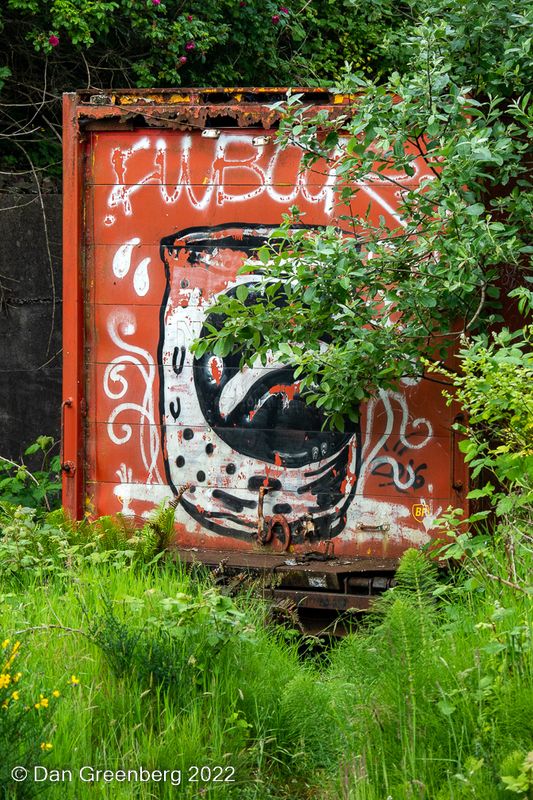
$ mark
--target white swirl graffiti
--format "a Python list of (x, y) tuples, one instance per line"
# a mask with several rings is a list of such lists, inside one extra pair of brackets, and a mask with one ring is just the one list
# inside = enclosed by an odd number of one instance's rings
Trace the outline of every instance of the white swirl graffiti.
[[(427, 445), (433, 434), (433, 429), (429, 420), (421, 417), (414, 419), (410, 424), (409, 417), (409, 411), (406, 397), (398, 392), (381, 390), (379, 396), (368, 402), (365, 437), (362, 458), (363, 463), (360, 478), (360, 486), (362, 490), (368, 472), (383, 463), (388, 463), (392, 467), (395, 485), (402, 490), (409, 488), (414, 483), (415, 474), (411, 467), (407, 466), (407, 478), (405, 483), (401, 483), (398, 464), (391, 456), (377, 456), (386, 443), (393, 432), (396, 413), (391, 401), (395, 401), (399, 405), (401, 416), (399, 427), (398, 439), (404, 448), (418, 451)], [(386, 414), (386, 422), (384, 431), (370, 451), (371, 435), (374, 425), (377, 407), (380, 402), (383, 406)], [(421, 427), (425, 428), (425, 433), (419, 442), (412, 442), (408, 437)], [(409, 434), (407, 428), (411, 429)]]
[[(124, 463), (120, 463), (120, 467), (115, 473), (119, 479), (120, 483), (127, 486), (132, 483), (133, 474), (133, 470)], [(130, 499), (126, 493), (122, 500), (122, 507), (120, 513), (124, 516), (134, 516), (135, 512), (131, 508)]]
[(148, 272), (148, 267), (151, 260), (149, 257), (143, 259), (136, 268), (133, 280), (134, 290), (139, 297), (143, 297), (148, 293), (150, 286), (150, 282)]
[(415, 484), (416, 478), (416, 473), (411, 464), (407, 464), (405, 468), (407, 475), (406, 480), (402, 482), (401, 475), (401, 467), (397, 460), (389, 456), (381, 456), (373, 460), (371, 465), (373, 470), (378, 467), (384, 464), (388, 464), (391, 468), (392, 474), (392, 481), (397, 489), (404, 491), (410, 488)]
[(117, 417), (127, 411), (133, 412), (139, 415), (139, 443), (142, 461), (147, 471), (146, 483), (163, 483), (157, 464), (160, 448), (160, 441), (154, 413), (154, 381), (156, 374), (156, 365), (152, 363), (149, 352), (124, 340), (123, 336), (131, 336), (136, 332), (135, 318), (132, 312), (124, 310), (114, 311), (110, 314), (107, 326), (109, 335), (113, 343), (124, 352), (117, 356), (107, 365), (103, 379), (103, 391), (110, 400), (120, 400), (125, 397), (129, 389), (129, 383), (124, 373), (128, 365), (136, 367), (144, 380), (144, 393), (141, 402), (123, 402), (114, 407), (107, 421), (108, 436), (114, 444), (121, 445), (129, 441), (133, 433), (133, 425), (126, 422), (117, 424)]

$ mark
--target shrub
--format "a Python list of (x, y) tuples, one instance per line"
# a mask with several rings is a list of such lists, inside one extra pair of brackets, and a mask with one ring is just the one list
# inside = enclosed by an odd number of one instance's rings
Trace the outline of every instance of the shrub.
[[(453, 541), (441, 551), (445, 557), (454, 559), (467, 557), (463, 564), (472, 574), (483, 575), (524, 592), (531, 592), (531, 532), (533, 525), (533, 356), (531, 352), (533, 325), (526, 320), (523, 328), (513, 333), (506, 328), (489, 336), (484, 333), (464, 341), (459, 356), (461, 360), (461, 373), (453, 374), (445, 371), (455, 389), (455, 397), (467, 412), (468, 424), (455, 426), (465, 435), (460, 447), (471, 470), (471, 478), (479, 484), (468, 495), (469, 500), (485, 502), (490, 508), (477, 512), (465, 521), (460, 511), (451, 509), (437, 524), (444, 523)], [(533, 308), (533, 293), (524, 287), (510, 293), (510, 297), (518, 297), (521, 312), (530, 315)], [(493, 517), (490, 527), (481, 527), (478, 521)], [(469, 533), (464, 530), (465, 522), (471, 526)]]
[(42, 459), (40, 469), (31, 472), (24, 462), (17, 463), (0, 455), (0, 504), (22, 505), (37, 509), (42, 513), (58, 507), (60, 502), (61, 483), (60, 478), (60, 461), (59, 456), (52, 456), (51, 454), (56, 445), (51, 437), (41, 436), (25, 450), (25, 455), (32, 456), (41, 455)]
[(105, 655), (114, 673), (119, 677), (130, 675), (149, 685), (154, 683), (172, 690), (175, 696), (185, 703), (189, 701), (189, 694), (195, 687), (204, 688), (217, 668), (217, 661), (227, 647), (253, 640), (253, 629), (244, 613), (238, 609), (231, 598), (220, 594), (215, 588), (198, 585), (189, 593), (180, 592), (172, 596), (165, 596), (148, 588), (141, 597), (126, 597), (120, 604), (107, 597), (103, 597), (103, 611), (88, 618), (90, 637)]
[(141, 529), (136, 529), (130, 520), (119, 515), (115, 517), (102, 517), (92, 522), (86, 521), (74, 522), (61, 510), (43, 514), (39, 509), (11, 505), (5, 502), (0, 504), (0, 576), (9, 581), (49, 580), (53, 577), (67, 578), (84, 564), (111, 564), (117, 568), (154, 563), (164, 556), (173, 528), (174, 508), (158, 508)]

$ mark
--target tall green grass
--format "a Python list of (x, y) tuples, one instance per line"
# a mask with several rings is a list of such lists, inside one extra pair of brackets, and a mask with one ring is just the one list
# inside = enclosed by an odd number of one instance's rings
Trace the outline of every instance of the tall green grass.
[[(462, 800), (468, 798), (496, 800), (530, 796), (532, 782), (524, 759), (533, 748), (533, 669), (530, 638), (532, 610), (530, 596), (494, 580), (458, 575), (443, 581), (425, 555), (411, 550), (403, 558), (396, 589), (388, 592), (360, 626), (325, 655), (301, 658), (301, 643), (293, 631), (267, 624), (267, 609), (252, 597), (230, 598), (215, 588), (207, 575), (192, 575), (179, 565), (155, 557), (151, 537), (132, 542), (132, 532), (101, 522), (98, 548), (90, 547), (80, 533), (44, 531), (42, 545), (43, 568), (23, 567), (25, 548), (33, 547), (40, 528), (27, 528), (27, 545), (8, 543), (0, 554), (0, 637), (21, 642), (16, 668), (22, 672), (19, 703), (32, 706), (38, 696), (51, 697), (52, 688), (62, 692), (40, 715), (41, 727), (32, 733), (33, 759), (51, 769), (71, 769), (73, 783), (15, 784), (4, 778), (0, 796), (6, 800), (27, 798), (35, 791), (52, 800), (99, 798), (241, 798), (245, 800)], [(82, 765), (111, 769), (181, 770), (182, 783), (80, 783), (76, 773)], [(234, 783), (187, 782), (193, 766), (234, 768)], [(5, 760), (19, 756), (0, 728), (0, 750)], [(51, 750), (40, 750), (41, 743), (51, 743)]]
[[(352, 715), (348, 717), (351, 743), (342, 781), (337, 783), (337, 796), (354, 800), (430, 798), (434, 800), (493, 799), (511, 797), (500, 778), (524, 762), (527, 753), (533, 749), (533, 668), (531, 642), (532, 607), (530, 598), (495, 584), (478, 584), (474, 590), (464, 588), (452, 602), (436, 602), (433, 596), (431, 567), (421, 554), (410, 550), (403, 559), (397, 591), (391, 592), (368, 626), (346, 639), (332, 655), (327, 677), (334, 681), (344, 681)], [(421, 573), (424, 580), (417, 585), (412, 579)]]
[[(299, 662), (296, 644), (288, 642), (281, 631), (271, 630), (262, 624), (262, 610), (250, 608), (222, 643), (212, 641), (212, 624), (187, 625), (177, 642), (169, 635), (156, 635), (155, 614), (166, 621), (154, 598), (200, 599), (213, 588), (194, 581), (178, 567), (170, 564), (160, 569), (116, 569), (105, 564), (85, 567), (69, 581), (27, 582), (22, 590), (5, 592), (0, 597), (0, 630), (21, 641), (20, 668), (26, 678), (25, 689), (32, 698), (57, 687), (63, 695), (56, 701), (52, 730), (47, 735), (54, 748), (41, 759), (49, 769), (69, 768), (75, 772), (83, 765), (112, 768), (180, 769), (186, 775), (192, 765), (235, 767), (235, 783), (181, 785), (180, 796), (270, 798), (292, 796), (281, 788), (295, 778), (299, 783), (308, 781), (300, 756), (301, 740), (286, 735), (286, 719), (291, 719), (292, 707), (286, 708), (283, 699), (297, 675), (307, 674)], [(77, 784), (47, 784), (47, 797), (56, 798), (95, 796), (108, 797), (174, 797), (177, 788), (163, 784), (126, 786), (98, 784), (92, 787)], [(110, 657), (102, 631), (118, 646), (121, 640), (125, 651), (121, 660)], [(115, 619), (125, 627), (118, 632), (109, 621), (110, 603)], [(313, 769), (323, 766), (324, 756), (319, 754), (311, 764)], [(237, 614), (241, 614), (229, 598), (222, 598)], [(69, 682), (73, 675), (80, 681), (76, 686)], [(132, 640), (123, 639), (126, 630)], [(215, 629), (221, 621), (215, 616)]]

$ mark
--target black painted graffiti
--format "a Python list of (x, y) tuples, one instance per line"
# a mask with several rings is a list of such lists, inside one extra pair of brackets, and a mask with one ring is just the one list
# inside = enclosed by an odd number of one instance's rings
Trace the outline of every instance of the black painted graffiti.
[[(388, 479), (379, 483), (379, 487), (392, 486), (399, 492), (405, 493), (411, 489), (415, 491), (425, 486), (425, 478), (422, 472), (427, 469), (427, 463), (422, 463), (415, 467), (413, 458), (406, 463), (399, 460), (408, 449), (408, 445), (398, 440), (392, 449), (392, 454), (377, 457), (372, 461), (370, 473), (374, 475)], [(406, 434), (404, 440), (408, 440), (413, 434)], [(385, 443), (382, 450), (390, 451)]]
[[(209, 351), (195, 362), (190, 351), (190, 341), (205, 334), (207, 324), (219, 329), (223, 321), (202, 305), (206, 271), (227, 272), (228, 296), (236, 293), (235, 268), (267, 240), (271, 227), (233, 224), (212, 228), (183, 230), (161, 240), (161, 256), (165, 266), (167, 285), (162, 305), (159, 355), (161, 386), (160, 406), (167, 480), (174, 491), (188, 481), (204, 489), (201, 504), (184, 495), (181, 502), (186, 511), (206, 528), (217, 533), (248, 539), (254, 527), (259, 487), (268, 486), (276, 512), (287, 516), (293, 541), (298, 541), (303, 520), (312, 516), (316, 538), (329, 538), (341, 532), (345, 524), (347, 509), (354, 495), (361, 462), (361, 434), (359, 424), (347, 420), (345, 433), (325, 429), (323, 412), (302, 398), (291, 367), (282, 364), (256, 365), (242, 372), (239, 368), (239, 353), (221, 357)], [(246, 278), (249, 290), (248, 303), (254, 300), (254, 278)], [(273, 468), (280, 477), (268, 475)]]
[[(301, 397), (291, 368), (282, 366), (247, 372), (252, 377), (244, 380), (239, 367), (240, 353), (232, 354), (222, 358), (206, 353), (198, 362), (193, 376), (202, 412), (207, 422), (223, 440), (240, 453), (268, 463), (277, 463), (285, 467), (300, 467), (325, 459), (338, 452), (350, 441), (359, 426), (347, 420), (345, 433), (322, 429), (326, 419), (320, 409), (305, 402)], [(218, 330), (222, 325), (222, 317), (211, 314), (207, 316), (206, 323)], [(248, 304), (256, 301), (257, 293), (253, 292), (253, 284), (249, 284)], [(240, 397), (238, 402), (224, 406), (224, 399)], [(236, 286), (226, 292), (230, 296), (235, 296)], [(200, 337), (207, 333), (207, 328), (203, 326)], [(213, 380), (213, 368), (217, 372), (217, 380)]]
[(169, 407), (170, 413), (174, 421), (177, 421), (180, 415), (181, 411), (181, 402), (179, 398), (177, 398), (169, 403)]
[[(172, 365), (173, 371), (176, 376), (180, 375), (182, 371), (185, 358), (185, 347), (181, 346), (180, 348), (176, 347), (174, 348), (172, 358)], [(180, 355), (179, 366), (178, 363), (178, 352)]]
[(398, 492), (407, 492), (409, 489), (416, 490), (420, 489), (425, 483), (425, 477), (421, 473), (427, 469), (427, 464), (423, 463), (414, 468), (414, 459), (410, 459), (406, 465), (401, 462), (388, 457), (383, 457), (374, 459), (371, 474), (389, 479), (383, 482), (380, 482), (379, 486), (393, 486)]

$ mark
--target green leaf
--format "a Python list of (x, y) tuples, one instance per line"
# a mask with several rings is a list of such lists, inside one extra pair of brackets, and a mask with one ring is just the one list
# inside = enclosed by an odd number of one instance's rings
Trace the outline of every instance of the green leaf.
[(485, 210), (484, 204), (479, 203), (474, 204), (470, 205), (465, 208), (465, 213), (471, 216), (478, 216), (482, 214)]
[(258, 249), (257, 254), (261, 262), (266, 266), (269, 262), (271, 257), (270, 252), (267, 247), (264, 246)]
[(245, 284), (240, 284), (236, 290), (236, 296), (239, 301), (243, 303), (245, 302), (249, 295), (249, 287)]
[(228, 353), (231, 348), (231, 343), (228, 336), (223, 338), (219, 338), (215, 343), (213, 350), (213, 354), (223, 357)]
[(491, 484), (487, 484), (481, 489), (475, 489), (470, 491), (467, 496), (467, 499), (471, 500), (478, 499), (491, 496), (493, 494), (494, 488)]
[(333, 415), (332, 420), (334, 427), (338, 429), (339, 431), (344, 432), (345, 428), (345, 422), (344, 418), (342, 414), (337, 413)]
[(492, 641), (480, 649), (484, 650), (483, 651), (490, 655), (495, 655), (507, 649), (507, 645), (497, 641)]
[(437, 306), (437, 298), (433, 295), (428, 293), (420, 295), (419, 301), (421, 305), (427, 308), (433, 308)]
[(304, 303), (308, 304), (313, 300), (316, 295), (316, 286), (312, 285), (308, 287), (307, 287), (302, 298)]
[(291, 358), (293, 354), (292, 348), (291, 347), (288, 343), (282, 342), (278, 347), (278, 349), (279, 353), (288, 357)]
[(453, 715), (456, 710), (456, 706), (455, 706), (448, 700), (445, 699), (438, 702), (437, 706), (440, 711), (444, 716), (449, 717)]
[(199, 360), (203, 356), (210, 346), (209, 340), (204, 339), (195, 343), (192, 347), (195, 359)]

